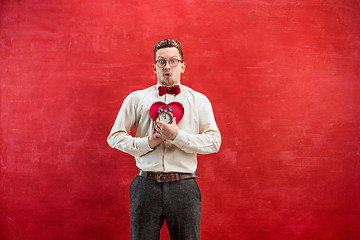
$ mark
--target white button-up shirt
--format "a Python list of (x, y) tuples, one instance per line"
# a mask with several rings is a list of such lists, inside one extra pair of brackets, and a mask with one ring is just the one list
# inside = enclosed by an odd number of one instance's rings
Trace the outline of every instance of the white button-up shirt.
[[(218, 151), (221, 144), (221, 136), (215, 120), (211, 104), (206, 96), (186, 86), (179, 84), (181, 91), (179, 95), (166, 94), (160, 97), (158, 92), (159, 82), (158, 84), (145, 89), (133, 92), (126, 97), (120, 109), (107, 141), (110, 146), (117, 149), (130, 154), (136, 158), (136, 166), (140, 169), (145, 171), (164, 172), (175, 172), (192, 173), (196, 171), (197, 167), (197, 154), (210, 154)], [(153, 149), (149, 147), (148, 141), (148, 137), (153, 129), (153, 120), (150, 115), (149, 111), (152, 104), (157, 101), (161, 101), (167, 104), (175, 101), (181, 103), (184, 108), (184, 116), (178, 124), (179, 132), (174, 140), (167, 140), (162, 143)], [(135, 125), (136, 133), (135, 138), (129, 134), (131, 129)]]

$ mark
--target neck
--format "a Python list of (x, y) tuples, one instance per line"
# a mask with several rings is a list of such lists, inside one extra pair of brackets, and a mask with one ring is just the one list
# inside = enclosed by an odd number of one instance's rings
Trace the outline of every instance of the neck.
[(158, 83), (159, 86), (168, 87), (172, 87), (180, 84), (180, 82), (170, 85), (166, 85), (159, 82)]

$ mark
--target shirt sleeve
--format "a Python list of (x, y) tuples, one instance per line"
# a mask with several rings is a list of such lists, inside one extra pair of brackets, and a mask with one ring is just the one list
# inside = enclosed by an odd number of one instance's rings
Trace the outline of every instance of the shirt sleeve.
[(141, 156), (153, 150), (153, 149), (149, 147), (148, 141), (148, 137), (134, 137), (130, 135), (130, 130), (134, 125), (136, 120), (138, 101), (135, 93), (131, 93), (130, 95), (126, 97), (120, 109), (110, 133), (107, 139), (107, 141), (110, 147), (117, 149), (136, 157)]
[(172, 143), (185, 152), (190, 153), (208, 154), (218, 152), (220, 148), (221, 142), (221, 135), (216, 123), (210, 101), (204, 96), (201, 103), (198, 107), (199, 115), (199, 133), (189, 133), (183, 130), (179, 129), (178, 135), (176, 137)]

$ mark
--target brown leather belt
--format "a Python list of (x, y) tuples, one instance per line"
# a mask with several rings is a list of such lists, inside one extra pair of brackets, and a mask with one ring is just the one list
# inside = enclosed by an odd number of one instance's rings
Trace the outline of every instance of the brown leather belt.
[(144, 171), (139, 169), (138, 171), (138, 175), (150, 179), (155, 180), (159, 182), (171, 182), (178, 181), (184, 179), (196, 178), (200, 178), (200, 174), (196, 172), (194, 173), (182, 173), (172, 172), (168, 173), (158, 172)]

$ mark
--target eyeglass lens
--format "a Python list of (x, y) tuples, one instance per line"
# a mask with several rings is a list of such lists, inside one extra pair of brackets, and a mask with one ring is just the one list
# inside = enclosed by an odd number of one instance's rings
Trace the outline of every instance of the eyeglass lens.
[(179, 63), (180, 60), (176, 59), (177, 58), (173, 58), (169, 60), (161, 59), (157, 60), (156, 63), (158, 67), (162, 68), (166, 66), (167, 61), (168, 61), (171, 67), (176, 67)]

